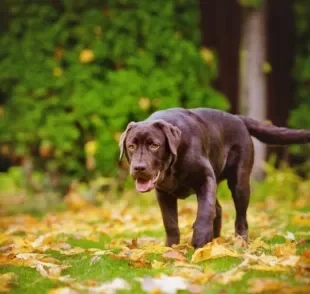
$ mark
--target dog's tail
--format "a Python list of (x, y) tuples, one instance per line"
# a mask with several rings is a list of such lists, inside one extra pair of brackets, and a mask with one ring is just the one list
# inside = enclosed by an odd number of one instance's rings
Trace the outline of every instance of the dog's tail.
[(278, 127), (267, 123), (258, 121), (245, 116), (239, 116), (246, 126), (251, 136), (252, 136), (264, 143), (272, 145), (276, 145), (299, 144), (303, 144), (310, 143), (310, 130), (298, 129), (296, 130), (282, 127)]

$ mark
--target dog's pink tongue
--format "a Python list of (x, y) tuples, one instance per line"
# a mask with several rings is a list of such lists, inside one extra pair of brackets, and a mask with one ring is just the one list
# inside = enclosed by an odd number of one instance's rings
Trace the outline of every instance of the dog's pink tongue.
[(137, 191), (142, 192), (146, 192), (151, 189), (152, 185), (153, 185), (152, 180), (146, 180), (136, 179), (136, 181), (135, 182)]

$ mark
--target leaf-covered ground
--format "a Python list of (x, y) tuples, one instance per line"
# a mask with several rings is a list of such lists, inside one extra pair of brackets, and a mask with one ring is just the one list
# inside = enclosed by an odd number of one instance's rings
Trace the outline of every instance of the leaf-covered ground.
[(234, 219), (234, 208), (231, 200), (221, 201), (223, 208), (223, 227), (222, 236), (195, 252), (190, 245), (192, 231), (191, 227), (195, 217), (196, 205), (194, 198), (179, 202), (179, 219), (182, 237), (181, 244), (173, 248), (164, 247), (164, 232), (158, 207), (152, 194), (109, 202), (100, 207), (95, 207), (84, 202), (76, 194), (66, 198), (66, 209), (59, 212), (50, 212), (39, 217), (23, 214), (0, 217), (0, 292), (21, 293), (47, 293), (51, 294), (62, 293), (70, 294), (79, 293), (174, 293), (261, 293), (310, 293), (310, 226), (309, 199), (301, 199), (292, 203), (276, 201), (270, 197), (265, 202), (251, 202), (248, 214), (250, 230), (250, 241), (248, 247), (238, 238), (233, 237)]

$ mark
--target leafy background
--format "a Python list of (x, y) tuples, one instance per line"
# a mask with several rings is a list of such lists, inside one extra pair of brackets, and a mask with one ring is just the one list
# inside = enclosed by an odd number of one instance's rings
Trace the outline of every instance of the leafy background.
[[(297, 41), (296, 48), (295, 66), (294, 71), (296, 93), (295, 106), (290, 115), (289, 123), (291, 127), (310, 129), (310, 115), (309, 117), (310, 109), (310, 9), (309, 1), (299, 0), (294, 4), (296, 20), (296, 37)], [(299, 155), (303, 155), (307, 158), (302, 168), (307, 175), (310, 176), (310, 162), (309, 158), (310, 150), (309, 146), (305, 145), (301, 146), (293, 146), (290, 148), (293, 153)]]
[(10, 20), (7, 32), (0, 37), (0, 88), (10, 98), (5, 106), (0, 124), (1, 142), (5, 142), (6, 151), (25, 158), (30, 158), (36, 170), (41, 170), (59, 176), (58, 185), (67, 184), (73, 178), (88, 179), (97, 169), (105, 176), (115, 175), (117, 169), (118, 139), (129, 120), (142, 120), (154, 110), (181, 105), (187, 107), (208, 106), (227, 110), (229, 106), (227, 100), (209, 85), (216, 75), (216, 59), (213, 53), (208, 49), (200, 47), (198, 7), (198, 1), (149, 1), (143, 0), (125, 1), (113, 0), (108, 2), (108, 8), (96, 1), (79, 1), (67, 0), (54, 7), (49, 1), (44, 4), (8, 0)]

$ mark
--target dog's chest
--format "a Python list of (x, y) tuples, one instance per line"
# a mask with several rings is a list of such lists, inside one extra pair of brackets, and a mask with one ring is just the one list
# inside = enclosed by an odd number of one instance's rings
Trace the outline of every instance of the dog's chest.
[(166, 179), (160, 183), (161, 184), (157, 187), (161, 190), (173, 195), (178, 198), (181, 199), (187, 198), (190, 195), (195, 193), (193, 189), (189, 183), (188, 184), (185, 178), (181, 180), (177, 177), (171, 176), (170, 177), (166, 177)]
[(175, 191), (174, 190), (174, 194), (177, 198), (182, 199), (184, 199), (193, 194), (195, 194), (195, 191), (191, 188), (187, 186), (183, 185), (179, 185)]

